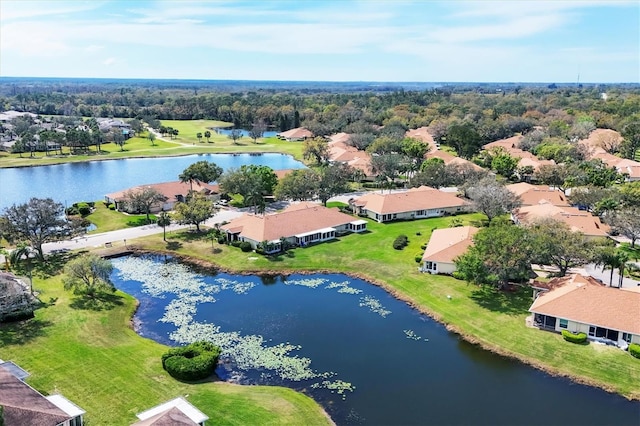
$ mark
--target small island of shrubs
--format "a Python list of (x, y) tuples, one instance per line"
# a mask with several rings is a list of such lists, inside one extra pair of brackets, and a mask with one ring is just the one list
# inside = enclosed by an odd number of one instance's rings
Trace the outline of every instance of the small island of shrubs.
[(214, 372), (220, 353), (220, 348), (209, 342), (203, 341), (198, 341), (183, 347), (172, 348), (162, 355), (162, 364), (164, 369), (173, 377), (179, 380), (192, 381), (200, 380), (209, 376)]

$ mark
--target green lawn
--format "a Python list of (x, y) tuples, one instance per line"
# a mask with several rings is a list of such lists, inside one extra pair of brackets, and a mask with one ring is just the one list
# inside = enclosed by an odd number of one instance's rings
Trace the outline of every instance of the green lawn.
[(286, 388), (276, 387), (244, 386), (208, 381), (196, 384), (186, 384), (173, 379), (162, 369), (160, 356), (167, 348), (149, 339), (139, 337), (131, 328), (130, 319), (136, 308), (136, 301), (130, 296), (119, 292), (97, 303), (88, 303), (63, 290), (60, 275), (46, 280), (35, 278), (34, 285), (42, 301), (56, 300), (52, 305), (37, 310), (35, 318), (25, 322), (0, 325), (0, 358), (14, 361), (32, 374), (26, 382), (45, 394), (59, 392), (86, 410), (87, 425), (128, 425), (137, 420), (135, 414), (176, 396), (184, 396), (210, 417), (209, 424), (234, 425), (285, 425), (330, 424), (321, 408), (310, 398)]
[[(146, 225), (146, 215), (130, 215), (108, 209), (102, 200), (95, 203), (95, 210), (89, 215), (85, 217), (98, 228), (88, 233), (100, 233), (122, 229), (129, 227)], [(155, 222), (155, 215), (151, 214), (150, 219)]]
[(303, 144), (299, 142), (287, 142), (274, 137), (258, 139), (258, 143), (254, 143), (250, 138), (241, 138), (236, 145), (224, 135), (219, 135), (212, 131), (211, 143), (207, 143), (204, 136), (199, 144), (195, 135), (199, 132), (205, 133), (207, 128), (227, 124), (223, 122), (211, 120), (162, 120), (163, 125), (173, 127), (179, 130), (178, 138), (171, 140), (167, 135), (166, 140), (157, 138), (152, 146), (144, 131), (140, 137), (135, 137), (126, 141), (122, 151), (118, 145), (111, 143), (102, 145), (100, 153), (95, 152), (95, 147), (90, 148), (89, 154), (70, 154), (68, 149), (64, 147), (62, 156), (46, 155), (42, 153), (35, 153), (35, 157), (29, 157), (28, 153), (20, 155), (0, 152), (0, 168), (9, 167), (19, 167), (89, 161), (139, 157), (173, 156), (206, 153), (222, 153), (277, 152), (291, 155), (298, 160), (302, 159)]
[[(526, 289), (513, 293), (503, 293), (490, 288), (482, 288), (445, 276), (434, 276), (419, 272), (413, 257), (423, 252), (419, 245), (427, 242), (433, 229), (447, 227), (452, 218), (437, 218), (416, 221), (381, 224), (369, 221), (369, 232), (361, 235), (353, 234), (341, 238), (337, 241), (291, 250), (290, 254), (271, 258), (245, 253), (236, 248), (216, 244), (212, 251), (210, 240), (197, 238), (186, 232), (173, 234), (165, 244), (160, 236), (150, 236), (135, 242), (143, 248), (163, 251), (169, 247), (184, 255), (207, 260), (227, 269), (238, 271), (309, 271), (328, 270), (358, 275), (380, 284), (401, 298), (431, 314), (472, 341), (499, 352), (513, 356), (558, 374), (568, 375), (581, 381), (594, 383), (629, 397), (640, 399), (640, 361), (621, 350), (594, 344), (582, 346), (565, 342), (560, 335), (525, 327), (525, 316), (532, 301), (530, 291)], [(409, 246), (400, 251), (392, 249), (392, 242), (400, 233), (409, 236)], [(481, 214), (458, 216), (467, 222), (480, 219)]]

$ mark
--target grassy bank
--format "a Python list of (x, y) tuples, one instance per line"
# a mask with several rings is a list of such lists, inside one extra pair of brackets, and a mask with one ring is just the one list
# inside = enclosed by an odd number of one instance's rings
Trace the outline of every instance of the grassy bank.
[(112, 143), (103, 144), (99, 153), (95, 151), (95, 147), (91, 147), (89, 153), (83, 154), (71, 154), (68, 148), (63, 148), (63, 155), (45, 155), (45, 153), (35, 153), (35, 157), (29, 157), (29, 153), (15, 154), (0, 152), (0, 168), (58, 164), (72, 162), (81, 162), (140, 157), (151, 157), (174, 156), (207, 153), (248, 153), (253, 152), (289, 154), (301, 161), (303, 144), (299, 142), (288, 142), (275, 138), (260, 138), (255, 144), (251, 138), (242, 138), (235, 143), (225, 135), (217, 134), (213, 131), (209, 144), (204, 136), (199, 143), (196, 137), (198, 132), (204, 133), (208, 128), (229, 124), (223, 122), (211, 120), (163, 120), (162, 125), (179, 129), (179, 134), (175, 139), (163, 138), (157, 138), (152, 146), (145, 132), (139, 137), (130, 138), (124, 145), (123, 149)]
[[(206, 261), (234, 271), (305, 271), (328, 270), (362, 276), (383, 286), (400, 298), (435, 317), (470, 340), (494, 351), (515, 357), (555, 374), (569, 376), (578, 381), (597, 385), (631, 398), (640, 399), (640, 362), (620, 349), (593, 344), (582, 346), (565, 342), (560, 335), (525, 327), (525, 316), (532, 301), (530, 290), (524, 289), (511, 293), (500, 292), (490, 288), (482, 288), (444, 276), (434, 276), (418, 272), (414, 256), (422, 252), (420, 245), (426, 242), (434, 228), (447, 227), (452, 218), (438, 218), (409, 222), (399, 222), (385, 225), (369, 222), (369, 234), (344, 236), (337, 241), (290, 251), (290, 255), (269, 258), (241, 252), (238, 248), (215, 244), (213, 250), (210, 240), (196, 238), (187, 232), (172, 234), (168, 244), (179, 254)], [(161, 236), (150, 236), (135, 242), (142, 248), (150, 250), (168, 250)], [(393, 240), (400, 234), (408, 235), (410, 243), (402, 252), (392, 248)], [(479, 219), (480, 215), (457, 216), (467, 221)]]
[[(142, 226), (147, 224), (146, 215), (133, 215), (125, 214), (119, 211), (111, 210), (101, 201), (96, 201), (94, 211), (85, 218), (95, 225), (96, 225), (96, 229), (89, 232), (89, 234), (100, 233), (122, 229), (126, 229), (128, 227)], [(150, 218), (154, 222), (157, 217), (151, 213)]]
[(184, 396), (210, 417), (210, 424), (235, 425), (260, 424), (330, 424), (322, 409), (311, 399), (287, 388), (254, 386), (241, 386), (209, 381), (197, 384), (185, 384), (173, 379), (162, 369), (160, 357), (167, 347), (138, 336), (130, 327), (130, 319), (136, 307), (136, 302), (132, 297), (119, 292), (107, 299), (90, 304), (62, 290), (60, 275), (46, 280), (36, 279), (33, 286), (41, 293), (42, 301), (56, 300), (51, 306), (37, 310), (35, 319), (21, 323), (0, 325), (0, 358), (14, 361), (31, 373), (28, 383), (45, 394), (59, 392), (87, 411), (86, 420), (91, 425), (128, 425), (137, 420), (135, 414), (174, 397)]

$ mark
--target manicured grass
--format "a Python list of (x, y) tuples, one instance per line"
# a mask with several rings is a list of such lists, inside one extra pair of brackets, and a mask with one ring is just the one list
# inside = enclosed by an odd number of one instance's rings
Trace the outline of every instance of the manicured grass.
[(0, 325), (0, 358), (14, 361), (32, 374), (26, 382), (45, 394), (59, 392), (86, 410), (87, 425), (128, 425), (137, 420), (135, 414), (176, 396), (184, 396), (210, 417), (210, 424), (232, 425), (267, 424), (277, 425), (330, 424), (321, 408), (310, 398), (286, 388), (254, 386), (242, 386), (210, 381), (194, 384), (182, 383), (170, 377), (162, 368), (160, 358), (166, 347), (137, 335), (130, 327), (130, 319), (136, 308), (136, 301), (130, 296), (119, 292), (91, 303), (63, 290), (60, 275), (48, 279), (36, 278), (33, 283), (43, 301), (55, 300), (54, 304), (37, 310), (35, 318), (24, 322)]
[(241, 138), (236, 145), (225, 135), (219, 135), (212, 131), (211, 143), (207, 143), (206, 138), (202, 137), (202, 142), (198, 143), (196, 136), (198, 132), (204, 133), (207, 127), (213, 127), (226, 123), (212, 120), (163, 120), (162, 125), (174, 127), (180, 131), (176, 139), (170, 140), (168, 136), (164, 140), (157, 137), (153, 146), (144, 132), (141, 137), (135, 137), (127, 140), (121, 152), (120, 147), (112, 143), (102, 145), (100, 153), (95, 152), (95, 147), (90, 148), (91, 152), (87, 154), (71, 155), (68, 148), (64, 148), (62, 156), (46, 155), (42, 153), (35, 153), (35, 157), (30, 158), (28, 153), (20, 155), (0, 152), (0, 168), (7, 167), (18, 167), (113, 159), (140, 157), (174, 156), (204, 153), (237, 153), (264, 152), (289, 154), (298, 160), (302, 159), (303, 142), (287, 142), (274, 137), (260, 139), (254, 144), (250, 138)]
[[(210, 241), (186, 232), (174, 234), (166, 244), (160, 236), (151, 236), (135, 241), (140, 247), (152, 250), (167, 250), (167, 245), (180, 254), (207, 260), (225, 268), (238, 271), (307, 271), (328, 270), (360, 275), (383, 285), (403, 299), (430, 313), (444, 323), (453, 327), (471, 340), (496, 351), (516, 357), (558, 374), (569, 375), (582, 381), (598, 384), (628, 397), (640, 398), (640, 363), (627, 353), (618, 349), (594, 344), (583, 346), (566, 343), (560, 335), (525, 327), (526, 312), (532, 301), (530, 289), (521, 289), (513, 293), (505, 293), (489, 288), (482, 288), (445, 276), (435, 276), (419, 272), (414, 257), (421, 252), (420, 245), (427, 242), (433, 229), (447, 227), (452, 218), (436, 218), (416, 221), (381, 224), (369, 221), (369, 233), (348, 235), (336, 241), (291, 250), (289, 254), (270, 258), (242, 252), (237, 248), (216, 244), (212, 250)], [(409, 236), (409, 245), (403, 250), (393, 250), (392, 241), (400, 234)], [(481, 219), (481, 214), (457, 216), (467, 222)]]
[[(98, 228), (88, 233), (101, 233), (125, 228), (129, 227), (146, 225), (146, 215), (129, 215), (113, 210), (109, 210), (102, 200), (95, 203), (95, 210), (89, 215), (85, 217)], [(157, 218), (153, 214), (149, 216), (153, 222)]]

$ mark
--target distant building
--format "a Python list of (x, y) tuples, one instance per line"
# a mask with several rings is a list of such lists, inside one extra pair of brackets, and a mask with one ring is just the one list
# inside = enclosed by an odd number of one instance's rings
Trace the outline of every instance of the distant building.
[(573, 207), (568, 207), (556, 206), (548, 202), (543, 201), (536, 205), (522, 207), (515, 210), (512, 214), (512, 220), (517, 224), (529, 224), (541, 219), (550, 218), (566, 223), (573, 232), (580, 232), (589, 238), (606, 238), (611, 228), (607, 225), (602, 223), (599, 217), (593, 215), (589, 212)]
[(151, 188), (159, 192), (167, 198), (166, 202), (157, 205), (152, 208), (151, 212), (167, 211), (172, 210), (177, 202), (184, 202), (187, 196), (191, 190), (204, 194), (209, 197), (213, 201), (218, 197), (220, 190), (218, 185), (208, 184), (201, 184), (194, 182), (192, 186), (188, 183), (183, 183), (179, 181), (168, 182), (145, 185), (141, 185), (105, 195), (105, 201), (108, 203), (113, 203), (118, 211), (133, 213), (127, 203), (127, 194), (129, 191), (134, 192), (139, 191), (145, 188)]
[(546, 202), (558, 206), (569, 207), (570, 205), (566, 197), (562, 191), (543, 185), (534, 185), (527, 183), (522, 182), (518, 183), (512, 184), (506, 186), (511, 192), (520, 197), (522, 201), (522, 206), (528, 206), (537, 205)]
[(300, 127), (276, 134), (277, 138), (282, 139), (288, 141), (303, 141), (309, 138), (312, 138), (313, 136), (312, 132), (305, 128)]

